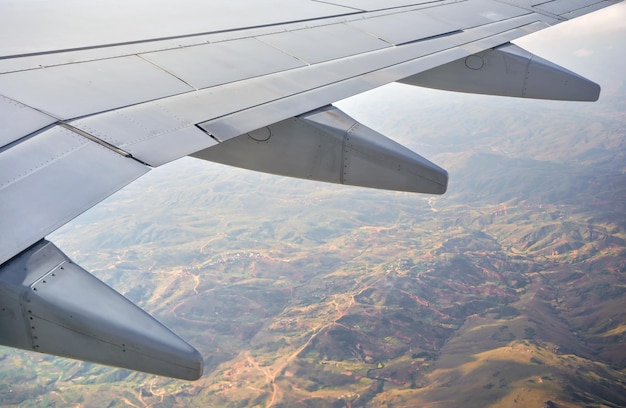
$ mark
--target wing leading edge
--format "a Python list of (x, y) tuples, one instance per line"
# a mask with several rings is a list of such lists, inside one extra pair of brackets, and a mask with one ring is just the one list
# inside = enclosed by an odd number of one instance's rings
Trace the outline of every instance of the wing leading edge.
[[(0, 43), (0, 306), (0, 344), (186, 379), (199, 378), (203, 360), (197, 351), (135, 306), (69, 260), (43, 237), (154, 167), (187, 155), (252, 169), (304, 178), (371, 187), (441, 194), (447, 187), (446, 171), (328, 105), (333, 102), (393, 81), (456, 91), (548, 99), (596, 100), (600, 89), (596, 84), (508, 43), (516, 38), (617, 2), (606, 0), (514, 0), (420, 1), (338, 0), (328, 4), (304, 0), (184, 2), (172, 9), (167, 3), (134, 4), (103, 9), (68, 0), (59, 7), (25, 2), (10, 6), (0, 2), (1, 38), (11, 38)], [(66, 19), (65, 6), (84, 17)], [(78, 286), (90, 288), (88, 296), (78, 296)], [(246, 7), (246, 17), (235, 11)], [(108, 29), (113, 21), (119, 30)]]

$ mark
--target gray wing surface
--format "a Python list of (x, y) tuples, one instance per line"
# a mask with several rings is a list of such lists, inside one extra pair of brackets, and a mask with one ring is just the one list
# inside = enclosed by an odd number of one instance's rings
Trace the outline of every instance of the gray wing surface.
[[(15, 310), (14, 316), (0, 315), (0, 326), (23, 327), (16, 321), (28, 318), (18, 292), (27, 291), (60, 264), (35, 268), (39, 278), (22, 279), (17, 290), (14, 265), (32, 262), (44, 253), (59, 251), (42, 238), (153, 168), (187, 155), (267, 172), (354, 185), (442, 194), (447, 186), (447, 173), (427, 160), (357, 122), (330, 105), (336, 101), (394, 81), (466, 92), (551, 99), (596, 100), (599, 86), (509, 43), (514, 39), (618, 2), (609, 0), (429, 0), (341, 0), (322, 2), (307, 0), (237, 0), (165, 2), (89, 2), (66, 0), (59, 2), (0, 2), (0, 265), (0, 302)], [(35, 343), (33, 331), (24, 325), (24, 337), (0, 340), (4, 344), (183, 378), (198, 378), (202, 371), (202, 361), (195, 350), (176, 345), (172, 359), (154, 363), (144, 347), (149, 338), (129, 332), (130, 340), (136, 343), (137, 360), (110, 357), (112, 352), (92, 353), (51, 346), (44, 350)], [(82, 326), (63, 326), (62, 307), (58, 318), (38, 316), (50, 325), (59, 325), (70, 331), (50, 343), (81, 337), (83, 346), (102, 337), (88, 323), (100, 319), (88, 313)], [(101, 340), (121, 353), (132, 353), (124, 339)], [(183, 371), (171, 369), (171, 361), (190, 360)], [(295, 158), (277, 164), (277, 156)], [(116, 298), (103, 295), (104, 303)], [(89, 298), (98, 298), (98, 288)]]

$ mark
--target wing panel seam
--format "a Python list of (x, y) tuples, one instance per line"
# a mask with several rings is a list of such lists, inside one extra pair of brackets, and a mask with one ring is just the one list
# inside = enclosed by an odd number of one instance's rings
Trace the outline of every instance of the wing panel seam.
[(312, 0), (313, 2), (318, 3), (331, 5), (336, 6), (343, 7), (347, 8), (352, 9), (358, 12), (366, 12), (366, 10), (357, 8), (350, 6), (343, 5), (335, 3), (331, 1), (313, 0)]
[(134, 157), (128, 152), (101, 139), (91, 134), (64, 122), (61, 122), (57, 125), (65, 129), (94, 142), (99, 145), (126, 158), (130, 158), (144, 165), (149, 165)]
[(177, 79), (194, 90), (195, 91), (199, 90), (198, 89), (198, 88), (168, 70), (167, 69), (144, 57), (143, 54), (135, 54), (136, 56), (164, 72), (169, 75)]

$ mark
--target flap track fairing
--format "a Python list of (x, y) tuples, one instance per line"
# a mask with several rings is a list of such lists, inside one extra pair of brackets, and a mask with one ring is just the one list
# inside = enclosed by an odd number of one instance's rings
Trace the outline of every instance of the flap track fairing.
[(466, 57), (401, 80), (398, 82), (418, 86), (459, 92), (539, 99), (574, 101), (597, 101), (600, 93), (599, 85), (577, 74), (529, 52), (514, 44), (508, 43), (501, 46)]
[(313, 111), (228, 140), (192, 155), (202, 159), (253, 170), (292, 177), (349, 185), (381, 189), (436, 194), (442, 194), (446, 191), (448, 178), (447, 172), (418, 154), (360, 123), (332, 105)]
[(50, 354), (72, 358), (187, 380), (197, 379), (202, 375), (203, 361), (199, 352), (144, 311), (117, 292), (74, 263), (52, 243), (42, 240), (2, 265), (0, 269), (0, 344)]

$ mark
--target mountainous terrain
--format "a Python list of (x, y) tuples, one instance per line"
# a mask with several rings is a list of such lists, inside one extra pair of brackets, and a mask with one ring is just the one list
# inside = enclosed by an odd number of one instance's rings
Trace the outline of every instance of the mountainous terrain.
[(189, 159), (158, 168), (55, 233), (51, 239), (79, 264), (141, 306), (200, 350), (205, 358), (205, 376), (192, 383), (6, 348), (0, 348), (0, 406), (41, 407), (85, 406), (182, 407), (626, 407), (626, 87), (623, 55), (607, 46), (604, 52), (620, 55), (618, 66), (606, 67), (593, 60), (582, 67), (606, 74), (602, 99), (594, 104), (529, 101), (439, 92), (394, 85), (339, 104), (346, 112), (436, 162), (450, 172), (449, 192), (438, 197), (337, 186), (265, 175)]

